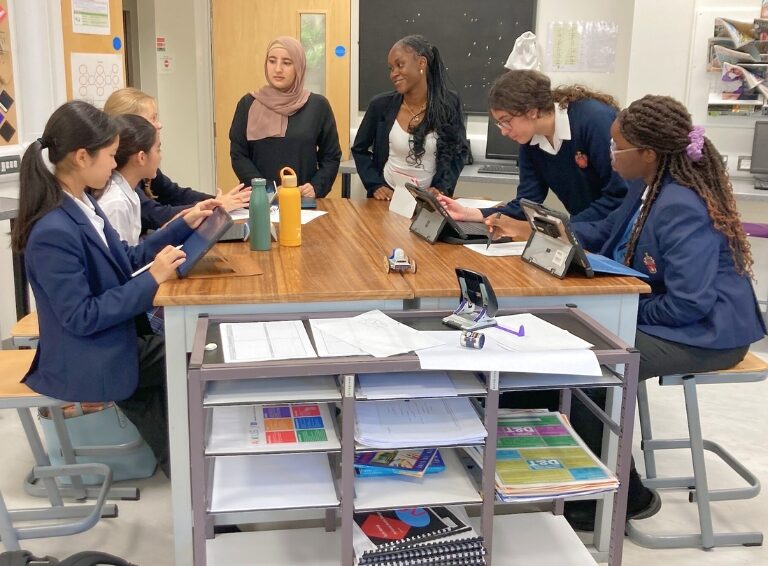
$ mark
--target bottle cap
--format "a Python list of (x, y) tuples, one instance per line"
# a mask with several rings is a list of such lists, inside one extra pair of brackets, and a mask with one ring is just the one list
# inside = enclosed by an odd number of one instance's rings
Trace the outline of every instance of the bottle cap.
[(298, 187), (297, 177), (295, 172), (292, 168), (288, 167), (283, 167), (280, 171), (281, 187)]
[(261, 185), (266, 186), (266, 179), (264, 178), (252, 178), (251, 181), (251, 186), (254, 187), (259, 186)]

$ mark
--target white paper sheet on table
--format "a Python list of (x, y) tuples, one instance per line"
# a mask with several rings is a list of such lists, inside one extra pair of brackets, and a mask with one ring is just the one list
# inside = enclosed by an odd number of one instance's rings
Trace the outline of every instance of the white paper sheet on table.
[[(314, 210), (301, 210), (301, 223), (302, 225), (306, 224), (315, 219), (326, 214), (326, 211)], [(270, 221), (273, 223), (279, 223), (279, 209), (276, 207), (272, 207), (270, 210)]]
[(465, 244), (464, 247), (485, 256), (494, 257), (517, 256), (521, 256), (526, 246), (527, 242), (504, 242), (506, 243), (491, 244), (486, 250), (486, 244)]
[(554, 350), (543, 352), (514, 352), (504, 348), (493, 340), (486, 339), (484, 348), (480, 350), (466, 348), (459, 345), (460, 331), (422, 331), (422, 334), (442, 339), (446, 344), (416, 352), (422, 369), (429, 370), (482, 371), (505, 371), (598, 376), (602, 375), (596, 356), (591, 350)]
[(356, 346), (337, 338), (333, 335), (323, 331), (318, 323), (319, 321), (332, 322), (344, 321), (349, 320), (346, 318), (328, 318), (324, 319), (309, 319), (310, 326), (312, 331), (315, 345), (319, 357), (353, 356), (358, 355), (367, 355), (367, 353)]
[(494, 207), (502, 201), (497, 201), (482, 199), (461, 198), (457, 198), (456, 201), (463, 206), (473, 208), (489, 208)]
[(351, 318), (332, 321), (325, 319), (317, 319), (316, 324), (323, 332), (328, 333), (338, 339), (355, 346), (376, 357), (384, 357), (432, 347), (444, 343), (437, 337), (429, 336), (396, 321), (378, 310), (373, 310)]
[(272, 321), (274, 322), (221, 323), (220, 329), (224, 361), (228, 363), (285, 359), (312, 358), (317, 357), (307, 333), (301, 321)]
[(358, 374), (361, 394), (368, 399), (415, 398), (424, 397), (457, 397), (457, 391), (449, 375), (445, 371), (439, 372), (403, 372)]
[(404, 186), (397, 185), (394, 190), (393, 196), (389, 205), (389, 211), (397, 214), (409, 219), (412, 217), (416, 207), (416, 200)]
[[(564, 350), (585, 349), (592, 348), (592, 344), (563, 329), (529, 313), (496, 317), (499, 326), (483, 329), (487, 339), (493, 339), (503, 347), (516, 352), (547, 352), (551, 350)], [(523, 336), (517, 336), (514, 332), (520, 332), (521, 325), (524, 329)], [(509, 329), (513, 332), (506, 331), (501, 328)]]

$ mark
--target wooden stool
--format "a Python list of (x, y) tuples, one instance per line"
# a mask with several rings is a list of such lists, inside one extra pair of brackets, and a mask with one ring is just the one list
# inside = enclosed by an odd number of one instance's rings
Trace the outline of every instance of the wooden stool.
[[(647, 478), (643, 483), (650, 488), (684, 488), (690, 490), (689, 501), (697, 503), (700, 527), (700, 532), (689, 534), (649, 534), (638, 530), (632, 520), (627, 522), (627, 534), (634, 543), (650, 548), (712, 548), (716, 546), (734, 545), (757, 546), (762, 544), (763, 534), (759, 532), (725, 533), (713, 533), (710, 501), (748, 499), (757, 496), (760, 490), (760, 480), (719, 444), (702, 438), (696, 386), (710, 384), (755, 382), (765, 380), (768, 375), (768, 364), (749, 352), (744, 360), (731, 369), (708, 373), (659, 376), (660, 386), (683, 385), (685, 399), (689, 437), (681, 439), (655, 439), (652, 434), (646, 382), (640, 382), (638, 389), (638, 410), (642, 439), (641, 447), (643, 451)], [(677, 449), (691, 449), (693, 468), (693, 477), (657, 477), (654, 450)], [(747, 487), (722, 489), (709, 489), (707, 481), (703, 450), (711, 451), (747, 482)]]
[[(67, 535), (82, 532), (94, 526), (101, 516), (110, 517), (118, 516), (116, 505), (104, 503), (111, 484), (111, 470), (105, 464), (70, 464), (51, 466), (29, 409), (47, 407), (53, 413), (61, 416), (56, 425), (64, 425), (60, 408), (64, 402), (37, 394), (21, 382), (34, 357), (34, 351), (26, 350), (0, 351), (0, 409), (13, 408), (17, 410), (35, 459), (32, 475), (44, 484), (50, 507), (46, 508), (8, 510), (0, 492), (0, 539), (7, 550), (19, 550), (19, 540), (25, 539)], [(70, 476), (75, 487), (78, 478), (86, 474), (93, 474), (105, 477), (94, 505), (64, 506), (55, 477)], [(39, 521), (47, 521), (45, 526), (14, 527), (15, 522)], [(53, 525), (50, 521), (59, 521)]]
[(21, 319), (12, 327), (11, 332), (13, 343), (16, 348), (36, 348), (39, 340), (39, 326), (37, 312), (32, 312)]

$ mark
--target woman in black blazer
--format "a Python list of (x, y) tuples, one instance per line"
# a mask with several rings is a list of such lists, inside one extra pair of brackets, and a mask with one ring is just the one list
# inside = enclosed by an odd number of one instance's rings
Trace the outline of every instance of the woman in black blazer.
[(452, 195), (464, 162), (467, 145), (461, 105), (458, 96), (447, 89), (445, 69), (439, 51), (422, 36), (412, 35), (400, 39), (391, 49), (388, 56), (389, 74), (396, 91), (379, 94), (372, 99), (358, 129), (352, 149), (358, 173), (366, 188), (368, 196), (381, 200), (390, 200), (395, 186), (407, 178), (415, 178), (420, 186), (434, 193)]

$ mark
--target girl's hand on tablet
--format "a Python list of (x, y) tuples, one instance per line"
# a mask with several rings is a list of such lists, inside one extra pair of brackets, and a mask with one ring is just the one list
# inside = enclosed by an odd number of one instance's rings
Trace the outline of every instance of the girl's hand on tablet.
[(184, 251), (169, 245), (162, 249), (156, 256), (152, 265), (148, 270), (159, 286), (164, 282), (177, 277), (176, 269), (185, 261), (186, 255)]

